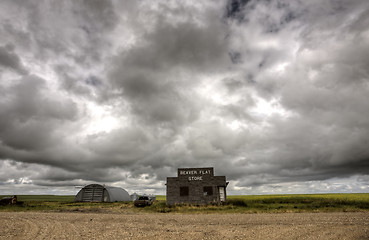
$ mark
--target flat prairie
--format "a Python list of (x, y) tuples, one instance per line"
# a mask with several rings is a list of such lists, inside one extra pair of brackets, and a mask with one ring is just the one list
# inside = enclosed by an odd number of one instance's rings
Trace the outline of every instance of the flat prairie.
[(231, 213), (221, 214), (217, 213), (207, 214), (154, 213), (140, 213), (129, 211), (116, 213), (96, 212), (0, 212), (0, 239), (124, 239), (369, 239), (369, 212), (301, 213), (269, 213), (247, 214)]

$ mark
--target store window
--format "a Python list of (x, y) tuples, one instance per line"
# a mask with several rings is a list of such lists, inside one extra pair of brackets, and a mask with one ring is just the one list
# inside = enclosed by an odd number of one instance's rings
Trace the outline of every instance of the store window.
[(211, 186), (205, 186), (204, 188), (203, 186), (203, 191), (204, 195), (209, 195), (209, 196), (213, 195), (213, 187)]
[(188, 196), (189, 194), (189, 187), (187, 186), (182, 186), (184, 187), (180, 187), (180, 196)]

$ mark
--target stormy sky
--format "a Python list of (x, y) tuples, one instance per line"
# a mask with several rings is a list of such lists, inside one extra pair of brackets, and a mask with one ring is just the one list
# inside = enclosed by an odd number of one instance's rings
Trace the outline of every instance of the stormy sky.
[(229, 181), (228, 194), (369, 192), (369, 0), (231, 0), (227, 1), (107, 0), (3, 0), (0, 4), (0, 194), (75, 194), (79, 187), (93, 182), (122, 187), (130, 192), (165, 194), (166, 176), (176, 177), (177, 168), (190, 167), (214, 167), (216, 175), (225, 175)]

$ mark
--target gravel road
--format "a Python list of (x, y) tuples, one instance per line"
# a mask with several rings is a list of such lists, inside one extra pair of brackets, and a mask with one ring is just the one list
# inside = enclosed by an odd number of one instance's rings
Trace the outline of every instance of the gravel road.
[(158, 214), (118, 213), (83, 213), (79, 212), (73, 213), (35, 212), (0, 212), (0, 239), (133, 239), (264, 239), (369, 239), (369, 213), (289, 213), (267, 214)]

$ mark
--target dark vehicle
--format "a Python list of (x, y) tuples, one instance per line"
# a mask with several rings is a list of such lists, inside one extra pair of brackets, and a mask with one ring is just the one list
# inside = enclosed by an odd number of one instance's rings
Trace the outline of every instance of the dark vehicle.
[(13, 205), (17, 204), (17, 196), (13, 195), (15, 196), (9, 197), (3, 197), (0, 201), (0, 205), (4, 205), (2, 206), (9, 205)]
[(141, 196), (136, 200), (134, 201), (134, 205), (137, 207), (143, 207), (152, 205), (153, 200), (147, 196)]

